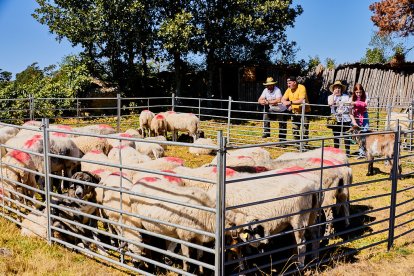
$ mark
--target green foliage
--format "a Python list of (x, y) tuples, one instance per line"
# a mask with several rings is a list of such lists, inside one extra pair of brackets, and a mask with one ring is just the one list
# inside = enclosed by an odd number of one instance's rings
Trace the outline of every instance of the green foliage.
[(331, 58), (326, 58), (325, 62), (326, 64), (326, 68), (329, 69), (335, 69), (336, 65), (335, 64), (335, 60)]
[(308, 71), (311, 71), (312, 70), (321, 63), (319, 56), (314, 56), (316, 57), (309, 57), (308, 65), (307, 68), (308, 66)]
[(365, 57), (362, 60), (361, 58), (361, 63), (370, 64), (380, 63), (384, 63), (386, 62), (386, 58), (384, 57), (384, 53), (380, 50), (382, 49), (377, 48), (369, 49), (369, 47), (366, 51)]
[(400, 59), (402, 54), (403, 56), (405, 49), (401, 43), (396, 44), (396, 42), (392, 39), (391, 35), (382, 35), (378, 33), (373, 33), (369, 45), (372, 48), (367, 48), (364, 58), (361, 59), (361, 63), (373, 64), (376, 63), (385, 63), (390, 61), (394, 57), (398, 55)]
[(30, 118), (30, 102), (29, 98), (34, 97), (34, 111), (33, 115), (38, 118), (47, 117), (53, 118), (58, 116), (71, 115), (75, 111), (67, 111), (74, 108), (74, 97), (79, 95), (90, 83), (90, 78), (85, 64), (80, 61), (76, 56), (67, 56), (58, 71), (51, 71), (53, 67), (48, 67), (42, 70), (34, 63), (20, 73), (16, 74), (16, 80), (11, 82), (7, 86), (0, 88), (0, 99), (12, 99), (0, 101), (1, 118), (16, 119), (26, 119)]

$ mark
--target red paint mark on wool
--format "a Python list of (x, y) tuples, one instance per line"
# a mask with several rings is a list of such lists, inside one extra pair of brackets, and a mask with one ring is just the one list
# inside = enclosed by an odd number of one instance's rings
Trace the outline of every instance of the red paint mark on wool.
[(2, 198), (4, 193), (3, 188), (0, 187), (0, 198)]
[(53, 131), (52, 136), (57, 137), (66, 137), (69, 135), (65, 133), (54, 132)]
[(128, 176), (124, 173), (118, 172), (114, 172), (109, 175), (119, 176), (126, 177)]
[(93, 170), (91, 173), (99, 175), (105, 171), (104, 169), (96, 169), (98, 170)]
[(175, 114), (177, 112), (173, 111), (167, 111), (164, 113), (169, 114)]
[(295, 174), (299, 173), (300, 171), (304, 170), (304, 168), (299, 166), (291, 166), (293, 167), (289, 167), (274, 171), (276, 172), (274, 173), (283, 173), (292, 172), (296, 172)]
[(180, 165), (181, 167), (184, 163), (184, 162), (181, 158), (173, 157), (164, 157), (163, 159), (168, 162), (172, 163), (176, 163)]
[(30, 139), (25, 142), (23, 147), (26, 148), (32, 148), (34, 144), (40, 140), (41, 139), (41, 135), (39, 134), (37, 135), (35, 135)]
[(127, 147), (126, 145), (122, 145), (120, 146), (116, 146), (112, 148), (119, 149), (123, 149)]
[(25, 164), (30, 160), (30, 155), (24, 152), (18, 150), (14, 150), (10, 152), (9, 155), (17, 160), (22, 163)]
[(156, 119), (161, 120), (165, 119), (164, 115), (160, 114), (157, 114), (155, 117)]
[(104, 129), (111, 129), (113, 128), (109, 125), (105, 124), (99, 124), (98, 127)]
[(37, 125), (39, 122), (32, 120), (30, 121), (28, 121), (23, 124), (23, 126), (37, 126)]
[(132, 135), (127, 133), (121, 133), (119, 136), (121, 137), (132, 138)]
[(95, 150), (97, 149), (89, 151), (90, 153), (95, 154), (100, 154), (104, 153), (100, 150)]
[(255, 166), (257, 167), (253, 167), (255, 168), (255, 172), (258, 173), (269, 171), (266, 167), (262, 166)]
[(159, 180), (159, 178), (155, 177), (143, 177), (145, 178), (141, 178), (140, 181), (149, 182), (155, 182)]
[[(163, 179), (164, 178), (169, 182), (182, 183), (182, 179), (178, 177), (171, 176), (165, 175), (163, 175)], [(175, 174), (175, 172), (170, 170), (162, 170), (162, 172), (166, 172)]]
[[(320, 158), (309, 158), (308, 160), (313, 163), (320, 164), (322, 163), (322, 159)], [(331, 166), (335, 165), (332, 161), (325, 159), (323, 161), (323, 165), (326, 166)]]
[(326, 147), (325, 146), (324, 151), (326, 151), (334, 153), (339, 153), (343, 154), (344, 153), (341, 149), (332, 147)]
[[(226, 168), (226, 176), (234, 176), (236, 173), (236, 171), (230, 168)], [(217, 167), (213, 167), (212, 170), (213, 173), (217, 174)]]
[(248, 156), (237, 156), (237, 159), (252, 159), (252, 157)]
[(72, 130), (72, 127), (71, 126), (63, 125), (58, 125), (56, 126), (58, 129), (71, 130)]
[(144, 110), (141, 112), (150, 112), (150, 110), (146, 109), (148, 110)]

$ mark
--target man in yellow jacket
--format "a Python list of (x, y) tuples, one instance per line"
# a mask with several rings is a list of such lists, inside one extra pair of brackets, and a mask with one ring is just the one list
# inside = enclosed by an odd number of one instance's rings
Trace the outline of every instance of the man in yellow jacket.
[[(293, 135), (296, 140), (300, 139), (301, 120), (302, 108), (302, 104), (305, 103), (305, 113), (310, 112), (310, 108), (305, 86), (297, 83), (297, 80), (295, 76), (290, 76), (287, 80), (288, 90), (287, 88), (282, 98), (282, 103), (288, 107), (288, 109), (292, 114), (291, 120), (292, 120)], [(303, 139), (308, 139), (309, 123), (307, 118), (305, 115), (304, 120)]]

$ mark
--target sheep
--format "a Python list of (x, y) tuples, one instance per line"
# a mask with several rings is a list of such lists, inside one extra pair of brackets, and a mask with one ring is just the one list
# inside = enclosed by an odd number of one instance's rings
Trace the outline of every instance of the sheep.
[(151, 158), (146, 155), (139, 153), (138, 151), (131, 147), (127, 146), (117, 146), (112, 148), (110, 152), (108, 153), (108, 157), (112, 162), (119, 161), (120, 159), (124, 162), (122, 163), (125, 164), (124, 161), (128, 161), (129, 164), (134, 164), (146, 162), (151, 160)]
[(137, 130), (131, 128), (129, 129), (128, 129), (124, 132), (131, 135), (133, 136), (131, 137), (138, 138), (144, 138), (143, 134), (142, 133), (141, 129)]
[(145, 155), (152, 157), (156, 159), (160, 158), (164, 156), (164, 149), (161, 145), (156, 143), (140, 142), (136, 141), (138, 142), (135, 142), (135, 147), (138, 152)]
[(128, 146), (134, 148), (135, 148), (135, 142), (130, 140), (124, 140), (121, 138), (132, 138), (134, 137), (130, 134), (126, 133), (115, 133), (117, 134), (112, 134), (108, 136), (115, 137), (117, 137), (118, 138), (108, 139), (108, 143), (113, 147), (119, 146), (120, 143), (123, 146)]
[[(134, 168), (155, 171), (169, 171), (173, 170), (177, 167), (179, 166), (183, 166), (184, 162), (182, 159), (174, 157), (164, 157), (154, 160), (153, 160), (138, 164), (139, 165), (134, 165)], [(133, 182), (137, 181), (139, 179), (143, 172), (141, 171), (137, 171), (132, 177)]]
[(99, 134), (103, 135), (112, 134), (116, 133), (116, 130), (112, 127), (110, 125), (104, 124), (99, 124), (95, 125), (88, 125), (86, 126), (73, 128), (74, 132), (85, 133)]
[(87, 153), (83, 156), (82, 157), (81, 166), (81, 170), (84, 171), (92, 172), (96, 170), (106, 170), (110, 172), (113, 172), (118, 170), (118, 168), (112, 167), (108, 165), (96, 164), (90, 162), (95, 161), (103, 163), (111, 163), (110, 159), (101, 151), (97, 150), (92, 150)]
[(77, 136), (79, 137), (76, 137), (70, 138), (84, 155), (90, 151), (95, 150), (101, 151), (105, 154), (107, 155), (112, 148), (112, 146), (107, 142), (109, 141), (105, 138), (100, 137), (82, 136)]
[(143, 110), (140, 114), (139, 118), (140, 128), (141, 132), (144, 137), (147, 135), (150, 136), (150, 133), (151, 127), (150, 127), (152, 119), (155, 117), (154, 113), (148, 110)]
[[(115, 172), (100, 181), (102, 188), (96, 188), (97, 198), (97, 202), (102, 205), (101, 212), (103, 217), (115, 222), (124, 224), (128, 227), (121, 226), (117, 224), (110, 224), (109, 227), (112, 232), (116, 233), (120, 236), (123, 231), (123, 233), (125, 238), (138, 242), (142, 242), (141, 234), (137, 231), (130, 228), (131, 227), (140, 228), (140, 222), (135, 218), (124, 213), (121, 217), (121, 213), (113, 210), (121, 210), (127, 213), (132, 213), (130, 194), (123, 192), (121, 195), (121, 190), (115, 190), (105, 189), (105, 187), (115, 188), (124, 190), (130, 190), (133, 186), (132, 182), (119, 172)], [(130, 243), (128, 246), (129, 250), (136, 254), (141, 255), (142, 251), (140, 247)], [(123, 247), (124, 242), (121, 246)]]
[[(19, 131), (19, 129), (14, 127), (5, 126), (5, 127), (0, 128), (0, 145), (3, 145), (4, 144), (12, 138), (16, 136), (16, 135)], [(2, 151), (0, 152), (1, 156), (3, 156), (7, 153), (5, 148), (2, 146), (1, 146), (0, 150)]]
[(37, 210), (36, 212), (32, 212), (29, 214), (27, 216), (22, 222), (21, 226), (21, 230), (20, 232), (22, 236), (33, 237), (39, 237), (43, 239), (47, 239), (47, 230), (48, 220), (45, 212), (40, 213), (39, 214)]
[[(333, 227), (331, 221), (334, 219), (331, 205), (340, 204), (339, 206), (335, 207), (337, 214), (341, 213), (345, 217), (344, 221), (346, 227), (349, 226), (349, 216), (350, 212), (349, 207), (349, 185), (352, 184), (352, 170), (347, 166), (323, 169), (323, 176), (320, 182), (322, 189), (327, 189), (337, 187), (337, 189), (328, 190), (323, 192), (323, 198), (322, 205), (325, 215), (327, 223), (326, 224), (325, 236), (332, 234)], [(294, 166), (299, 166), (308, 169), (314, 169), (328, 166), (343, 165), (340, 160), (332, 159), (322, 159), (317, 157), (306, 158), (301, 158), (285, 160), (273, 160), (268, 169), (277, 169)], [(316, 170), (308, 172), (318, 178), (319, 178), (321, 173), (320, 170)]]
[(167, 134), (167, 123), (166, 118), (165, 116), (161, 114), (156, 114), (152, 119), (150, 123), (150, 130), (152, 135), (150, 136), (162, 136), (160, 135), (166, 136)]
[(199, 125), (200, 121), (198, 117), (191, 113), (175, 113), (168, 115), (166, 118), (167, 122), (167, 126), (172, 133), (173, 133), (173, 141), (177, 141), (177, 135), (178, 131), (182, 131), (190, 133), (188, 134), (193, 137), (193, 143), (197, 138), (197, 132), (199, 128)]
[(175, 176), (160, 174), (161, 173), (177, 174), (175, 171), (171, 170), (161, 170), (160, 173), (156, 172), (151, 172), (153, 173), (148, 172), (144, 172), (138, 171), (134, 173), (131, 179), (133, 184), (139, 180), (145, 177), (156, 177), (166, 181), (180, 186), (184, 186), (185, 184), (183, 179), (177, 176)]
[[(393, 158), (394, 154), (395, 134), (393, 133), (388, 133), (384, 134), (375, 134), (359, 136), (352, 137), (358, 142), (360, 146), (364, 148), (366, 152), (366, 158), (368, 161), (368, 171), (366, 175), (370, 176), (374, 175), (373, 165), (375, 157), (384, 156), (387, 158), (391, 166), (391, 172), (390, 170), (391, 177), (393, 170)], [(353, 126), (351, 130), (352, 134), (361, 134), (359, 126)], [(398, 164), (398, 174), (401, 175), (402, 173), (402, 168), (400, 164)]]
[[(202, 155), (209, 155), (213, 153), (215, 149), (199, 148), (193, 147), (189, 147), (189, 151), (191, 154)], [(210, 138), (199, 138), (193, 142), (197, 145), (202, 145), (217, 146), (217, 144), (213, 142), (214, 141)]]
[[(144, 138), (144, 140), (159, 141), (167, 141), (167, 138), (164, 136), (156, 136), (152, 137), (148, 137)], [(165, 150), (167, 149), (167, 145), (165, 144), (160, 144), (163, 148)]]
[[(181, 226), (213, 233), (215, 232), (215, 228), (216, 218), (215, 214), (207, 211), (145, 197), (139, 195), (148, 195), (189, 204), (214, 208), (215, 206), (215, 194), (210, 194), (200, 189), (193, 187), (182, 187), (177, 185), (173, 185), (168, 182), (155, 177), (145, 177), (136, 182), (130, 190), (137, 195), (130, 195), (133, 211), (144, 219), (137, 220), (138, 226), (154, 233), (166, 235), (175, 238), (202, 245), (203, 243), (212, 242), (214, 238), (191, 231), (182, 229), (168, 224), (177, 224)], [(248, 222), (246, 219), (253, 218), (242, 213), (230, 210), (226, 212), (225, 225), (226, 228)], [(190, 257), (188, 246), (181, 244), (181, 248), (184, 256), (188, 258)], [(183, 261), (183, 270), (188, 271), (187, 261)], [(155, 222), (151, 219), (156, 219), (162, 222)]]
[[(229, 150), (226, 155), (226, 165), (230, 167), (247, 166), (262, 166), (266, 167), (270, 161), (271, 157), (270, 153), (266, 150), (262, 148), (258, 147), (254, 147), (252, 148), (248, 148), (232, 150)], [(211, 161), (210, 165), (217, 165), (217, 156)]]
[[(49, 129), (54, 129), (68, 131), (75, 131), (71, 126), (65, 125), (55, 125), (51, 124), (50, 126), (49, 124)], [(74, 134), (71, 134), (59, 132), (50, 131), (50, 136), (55, 137), (62, 137), (69, 138), (74, 137)]]
[(3, 193), (3, 197), (22, 202), (26, 204), (26, 200), (24, 197), (20, 197), (19, 194), (30, 197), (34, 197), (34, 190), (21, 186), (16, 183), (21, 183), (33, 188), (38, 188), (34, 173), (27, 170), (36, 171), (35, 166), (32, 159), (29, 154), (18, 150), (13, 150), (5, 155), (2, 159), (2, 182), (5, 188), (2, 192)]
[(10, 139), (5, 143), (6, 148), (5, 146), (6, 152), (8, 152), (15, 150), (13, 149), (29, 148), (32, 143), (36, 143), (37, 141), (42, 139), (42, 134), (37, 133), (39, 134), (33, 134), (21, 136), (17, 136)]
[(31, 129), (21, 129), (16, 135), (17, 137), (22, 136), (30, 136), (39, 133), (42, 122), (38, 121), (26, 121), (22, 126), (30, 128)]

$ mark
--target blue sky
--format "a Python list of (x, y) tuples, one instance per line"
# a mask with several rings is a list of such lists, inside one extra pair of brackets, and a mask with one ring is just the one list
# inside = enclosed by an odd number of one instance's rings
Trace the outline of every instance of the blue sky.
[[(311, 57), (318, 56), (323, 63), (328, 57), (334, 59), (336, 64), (358, 62), (364, 55), (372, 34), (375, 28), (370, 19), (371, 13), (368, 8), (375, 0), (293, 0), (293, 4), (301, 4), (305, 12), (296, 19), (295, 28), (287, 30), (288, 38), (297, 42), (300, 49), (296, 57), (307, 60)], [(33, 0), (0, 0), (0, 36), (2, 40), (0, 44), (0, 69), (17, 74), (33, 63), (38, 62), (40, 68), (59, 63), (64, 56), (79, 52), (75, 49), (66, 41), (58, 42), (53, 34), (50, 34), (47, 27), (42, 25), (30, 16), (38, 4)], [(414, 39), (403, 40), (409, 48), (413, 43)], [(414, 50), (408, 55), (407, 60), (414, 61)]]

